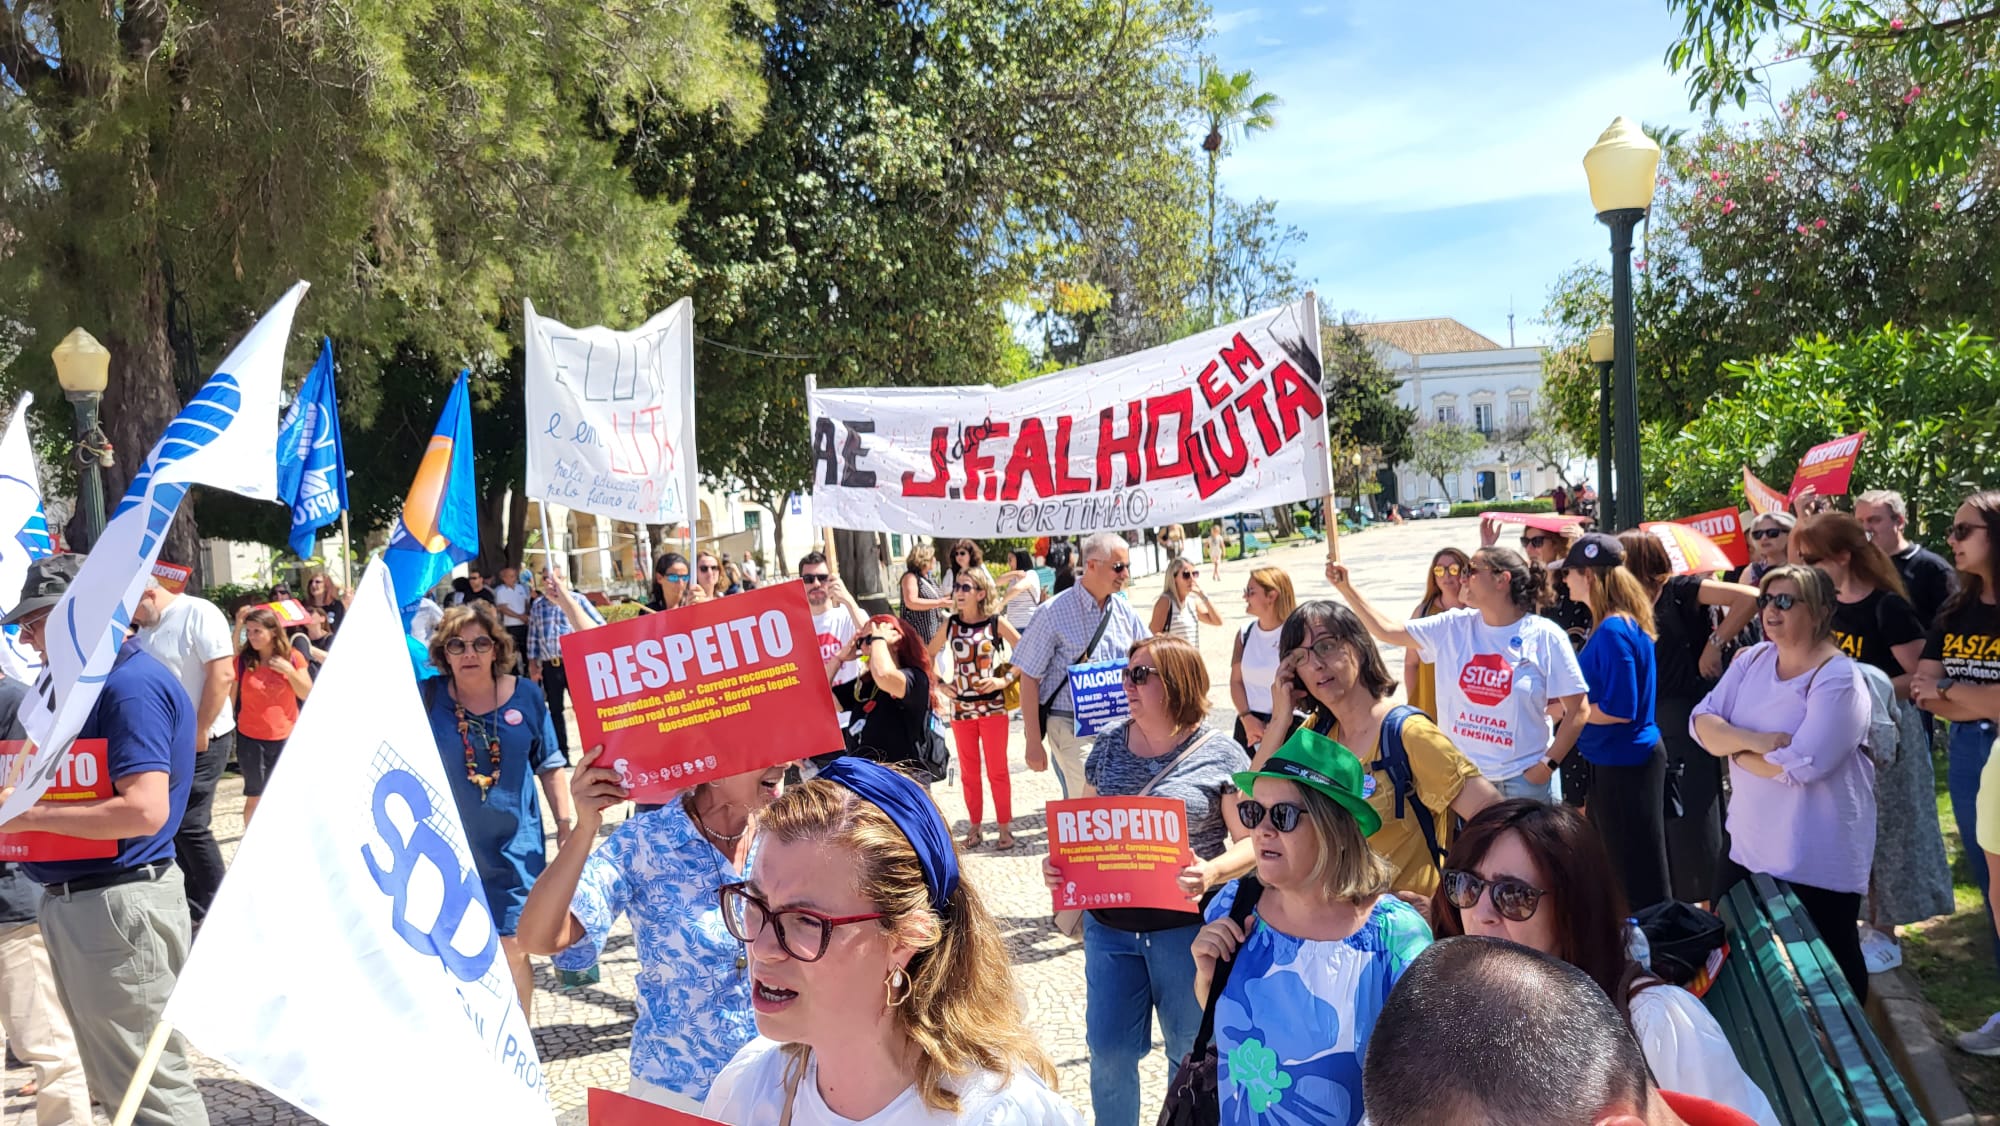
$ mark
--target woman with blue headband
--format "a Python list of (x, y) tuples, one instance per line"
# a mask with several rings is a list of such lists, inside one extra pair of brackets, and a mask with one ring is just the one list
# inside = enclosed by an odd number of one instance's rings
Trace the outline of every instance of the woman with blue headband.
[(789, 789), (760, 814), (758, 850), (748, 882), (726, 886), (721, 893), (725, 923), (746, 946), (759, 1037), (743, 1048), (715, 1080), (703, 1109), (707, 1116), (735, 1126), (819, 1126), (971, 1123), (1016, 1126), (1078, 1123), (1076, 1113), (1053, 1093), (1054, 1069), (1023, 1020), (1008, 954), (996, 924), (973, 887), (961, 878), (948, 827), (937, 807), (914, 781), (872, 761), (847, 756), (822, 769), (815, 780)]

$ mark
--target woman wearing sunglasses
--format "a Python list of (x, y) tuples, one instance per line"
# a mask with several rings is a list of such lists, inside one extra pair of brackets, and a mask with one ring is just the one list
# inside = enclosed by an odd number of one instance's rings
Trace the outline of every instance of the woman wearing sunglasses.
[(1729, 760), (1731, 796), (1726, 819), (1732, 844), (1718, 881), (1717, 898), (1750, 873), (1762, 873), (1790, 884), (1859, 999), (1867, 1000), (1868, 976), (1856, 925), (1862, 893), (1866, 892), (1876, 833), (1875, 770), (1866, 747), (1873, 704), (1858, 667), (1833, 641), (1835, 590), (1823, 571), (1789, 563), (1771, 570), (1763, 578), (1758, 603), (1766, 641), (1739, 654), (1711, 693), (1695, 708), (1691, 732), (1710, 754)]
[(982, 567), (962, 571), (953, 588), (953, 614), (928, 643), (927, 654), (934, 659), (941, 652), (949, 652), (952, 678), (946, 690), (951, 706), (951, 732), (956, 745), (969, 823), (964, 845), (968, 849), (979, 847), (984, 807), (981, 769), (993, 793), (997, 849), (1013, 848), (1011, 789), (1008, 758), (1009, 724), (1005, 693), (1008, 685), (1018, 681), (1019, 673), (1003, 666), (1002, 655), (1018, 643), (1020, 635), (1006, 619), (996, 615), (994, 583), (989, 573)]
[(675, 552), (667, 552), (658, 557), (654, 568), (648, 609), (655, 612), (674, 609), (686, 603), (692, 576), (690, 566), (683, 556)]
[(959, 539), (952, 545), (949, 561), (944, 569), (945, 586), (948, 590), (959, 582), (965, 572), (975, 569), (985, 571), (985, 563), (982, 550), (977, 543), (969, 539)]
[[(1344, 1126), (1363, 1120), (1361, 1062), (1374, 1021), (1405, 968), (1431, 943), (1430, 930), (1417, 910), (1391, 894), (1393, 867), (1368, 846), (1381, 822), (1368, 797), (1368, 774), (1353, 754), (1330, 738), (1302, 729), (1257, 771), (1238, 773), (1233, 782), (1246, 796), (1236, 808), (1256, 847), (1256, 881), (1232, 881), (1205, 908), (1209, 922), (1193, 940), (1196, 997), (1206, 999), (1218, 963), (1234, 962), (1223, 990), (1213, 1002), (1220, 1122), (1248, 1126), (1274, 1119)], [(1240, 925), (1229, 916), (1238, 896), (1257, 894), (1254, 912)]]
[(1732, 578), (1734, 582), (1751, 586), (1757, 586), (1766, 572), (1790, 561), (1790, 538), (1797, 521), (1792, 514), (1783, 512), (1761, 514), (1753, 520), (1748, 531), (1752, 560)]
[[(1461, 592), (1470, 568), (1470, 557), (1456, 547), (1439, 550), (1432, 560), (1424, 595), (1410, 616), (1412, 621), (1463, 607)], [(1405, 683), (1411, 704), (1431, 716), (1437, 715), (1437, 699), (1435, 683), (1435, 666), (1422, 661), (1414, 648), (1405, 652)]]
[(1175, 555), (1166, 570), (1165, 588), (1154, 606), (1150, 624), (1152, 633), (1177, 636), (1198, 648), (1201, 623), (1219, 627), (1224, 624), (1223, 617), (1208, 597), (1199, 587), (1198, 566)]
[(1508, 940), (1570, 963), (1594, 979), (1628, 1022), (1660, 1087), (1721, 1103), (1770, 1126), (1779, 1121), (1763, 1092), (1748, 1078), (1714, 1017), (1692, 993), (1654, 978), (1628, 955), (1627, 907), (1599, 838), (1579, 813), (1565, 806), (1514, 799), (1490, 808), (1464, 826), (1451, 849), (1433, 913), (1439, 938), (1464, 934)]
[(943, 816), (915, 782), (873, 763), (846, 758), (826, 768), (815, 780), (785, 791), (758, 818), (759, 846), (748, 882), (721, 891), (722, 919), (745, 948), (758, 1033), (717, 1076), (704, 1105), (706, 1116), (734, 1126), (935, 1126), (952, 1123), (1028, 1126), (1077, 1123), (1077, 1114), (1054, 1093), (1055, 1069), (1023, 1019), (1006, 943), (976, 889), (961, 874)]
[(1253, 620), (1239, 632), (1232, 655), (1230, 687), (1237, 718), (1233, 736), (1254, 756), (1274, 713), (1271, 686), (1281, 661), (1279, 644), (1282, 627), (1297, 606), (1290, 575), (1281, 567), (1263, 567), (1251, 572), (1243, 591), (1245, 608)]
[[(1230, 844), (1222, 798), (1235, 790), (1233, 776), (1250, 767), (1245, 750), (1227, 736), (1204, 725), (1209, 683), (1199, 652), (1177, 637), (1151, 636), (1131, 648), (1124, 683), (1131, 719), (1098, 735), (1083, 768), (1088, 788), (1072, 797), (1141, 795), (1181, 800), (1186, 806), (1188, 843), (1197, 861), (1182, 872), (1181, 886), (1191, 900), (1187, 911), (1127, 908), (1091, 910), (1083, 921), (1086, 992), (1086, 1039), (1090, 1054), (1091, 1104), (1101, 1126), (1137, 1126), (1140, 1114), (1139, 1064), (1152, 1049), (1149, 1012), (1158, 1014), (1170, 1067), (1187, 1056), (1199, 1027), (1202, 1007), (1194, 992), (1195, 963), (1189, 948), (1203, 921), (1195, 905), (1208, 891), (1249, 871), (1255, 861), (1249, 838)], [(1051, 889), (1062, 885), (1062, 868), (1049, 859), (1042, 868)]]
[(464, 830), (524, 1012), (531, 1017), (533, 979), (527, 953), (514, 937), (529, 888), (546, 866), (546, 851), (536, 779), (553, 810), (559, 847), (568, 840), (574, 824), (566, 756), (557, 742), (546, 700), (538, 684), (502, 671), (513, 667), (513, 645), (490, 603), (476, 602), (446, 610), (429, 643), (430, 662), (444, 675), (421, 682), (426, 710)]

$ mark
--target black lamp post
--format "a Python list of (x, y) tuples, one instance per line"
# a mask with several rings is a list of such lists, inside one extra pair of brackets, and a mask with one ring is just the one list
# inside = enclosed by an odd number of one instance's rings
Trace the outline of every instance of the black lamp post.
[(1629, 119), (1618, 117), (1585, 156), (1583, 161), (1597, 217), (1611, 229), (1613, 301), (1616, 472), (1619, 492), (1617, 510), (1619, 530), (1637, 525), (1644, 517), (1644, 492), (1640, 466), (1640, 443), (1636, 394), (1636, 358), (1631, 281), (1631, 255), (1634, 229), (1650, 209), (1660, 155), (1660, 147)]
[(1612, 482), (1613, 433), (1612, 416), (1612, 373), (1614, 357), (1614, 330), (1609, 324), (1592, 331), (1587, 340), (1590, 359), (1598, 374), (1599, 388), (1597, 399), (1599, 430), (1597, 460), (1598, 526), (1608, 528), (1618, 528)]
[(67, 335), (51, 353), (59, 382), (75, 413), (76, 456), (78, 460), (78, 506), (84, 516), (87, 542), (72, 549), (87, 553), (100, 537), (106, 521), (102, 469), (112, 464), (112, 446), (99, 425), (99, 410), (108, 379), (109, 351), (80, 326)]

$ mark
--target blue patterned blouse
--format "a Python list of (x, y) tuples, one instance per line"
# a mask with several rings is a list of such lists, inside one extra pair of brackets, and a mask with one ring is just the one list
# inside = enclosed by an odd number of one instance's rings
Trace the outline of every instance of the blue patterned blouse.
[(640, 966), (637, 978), (637, 1018), (633, 1029), (629, 1065), (632, 1076), (701, 1101), (713, 1080), (734, 1055), (757, 1035), (743, 947), (725, 928), (717, 894), (720, 885), (742, 879), (733, 865), (702, 836), (678, 800), (657, 810), (634, 816), (616, 828), (586, 861), (569, 911), (584, 926), (585, 936), (553, 958), (558, 969), (583, 970), (596, 963), (611, 927), (621, 913), (631, 916)]
[[(1391, 895), (1381, 897), (1360, 931), (1345, 940), (1304, 940), (1279, 932), (1258, 918), (1239, 954), (1217, 1005), (1215, 1025), (1221, 1122), (1228, 1126), (1350, 1126), (1363, 1120), (1362, 1071), (1365, 1045), (1388, 994), (1410, 964), (1432, 941), (1428, 926), (1412, 907)], [(1211, 900), (1206, 912), (1210, 922), (1227, 916), (1240, 884), (1230, 883)]]

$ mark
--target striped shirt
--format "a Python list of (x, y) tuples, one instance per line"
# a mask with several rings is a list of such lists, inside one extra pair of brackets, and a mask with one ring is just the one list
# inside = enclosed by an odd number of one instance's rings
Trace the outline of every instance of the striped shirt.
[(1051, 704), (1055, 712), (1069, 714), (1073, 708), (1066, 669), (1084, 659), (1083, 652), (1106, 613), (1112, 616), (1089, 659), (1093, 660), (1124, 659), (1136, 642), (1151, 635), (1149, 628), (1121, 595), (1112, 595), (1101, 609), (1089, 591), (1080, 582), (1042, 605), (1015, 647), (1013, 661), (1019, 671), (1040, 681), (1042, 702)]
[[(561, 659), (560, 639), (574, 631), (563, 609), (546, 596), (538, 596), (530, 607), (528, 629), (527, 658), (531, 661), (552, 661)], [(599, 626), (606, 623), (587, 598), (572, 595), (585, 616)]]

